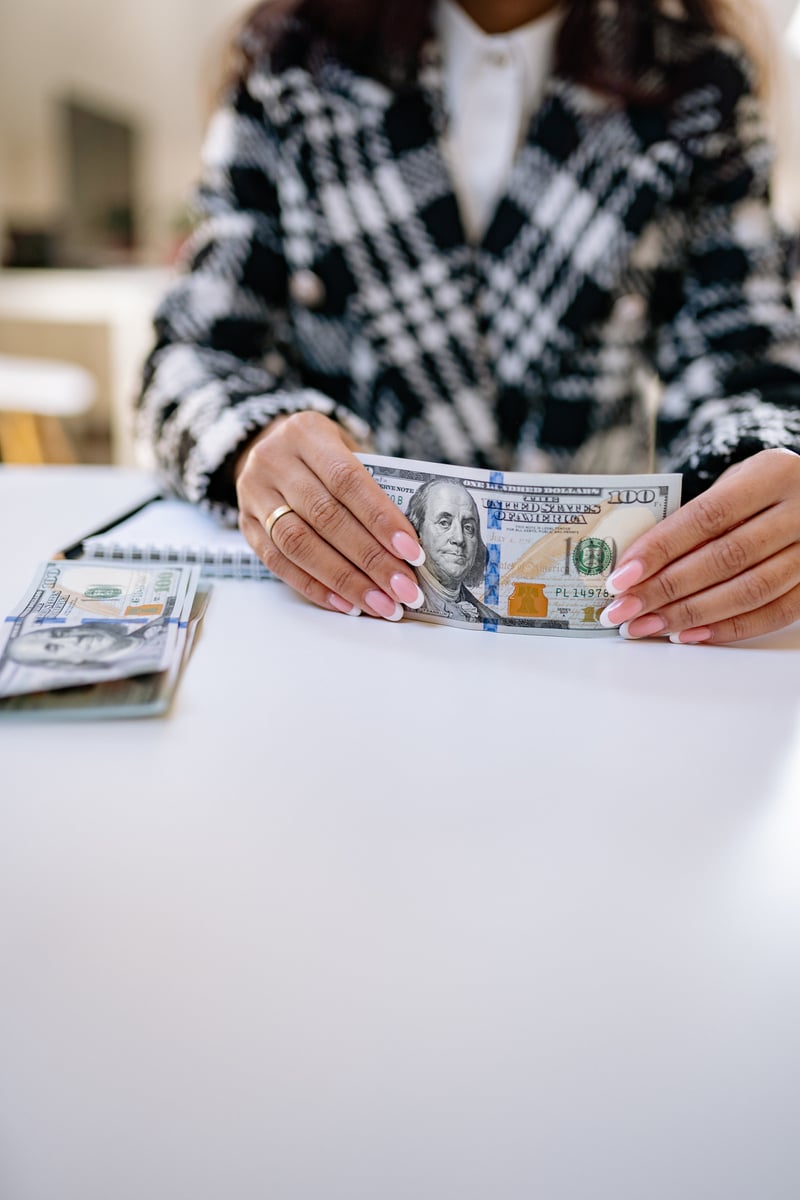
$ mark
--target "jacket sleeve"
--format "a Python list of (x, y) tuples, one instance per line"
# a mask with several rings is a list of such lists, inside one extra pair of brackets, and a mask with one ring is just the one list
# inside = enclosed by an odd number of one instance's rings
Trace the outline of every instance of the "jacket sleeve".
[(233, 474), (236, 459), (248, 440), (279, 414), (314, 409), (339, 421), (361, 442), (369, 436), (362, 420), (317, 390), (304, 387), (293, 350), (287, 298), (288, 283), (280, 214), (281, 145), (249, 83), (245, 83), (212, 118), (203, 152), (203, 173), (196, 194), (197, 224), (183, 254), (178, 274), (155, 316), (156, 344), (146, 363), (136, 422), (137, 441), (152, 449), (157, 464), (171, 489), (192, 501), (231, 509), (236, 503)]
[(790, 241), (774, 221), (770, 203), (771, 147), (746, 65), (729, 56), (719, 56), (706, 83), (706, 95), (714, 95), (719, 121), (711, 122), (697, 110), (679, 113), (685, 146), (697, 156), (692, 201), (686, 215), (685, 258), (674, 278), (675, 304), (670, 318), (660, 327), (655, 347), (655, 365), (664, 386), (656, 433), (663, 466), (684, 473), (684, 500), (704, 491), (729, 466), (765, 448), (785, 447), (800, 453), (800, 316), (791, 302)]

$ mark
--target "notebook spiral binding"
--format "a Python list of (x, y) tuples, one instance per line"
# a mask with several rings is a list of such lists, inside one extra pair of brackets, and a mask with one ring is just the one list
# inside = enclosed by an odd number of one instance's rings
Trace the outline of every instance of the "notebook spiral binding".
[(154, 563), (198, 565), (201, 569), (201, 576), (213, 578), (244, 579), (274, 579), (275, 577), (254, 554), (246, 552), (215, 551), (192, 546), (164, 546), (148, 545), (133, 547), (111, 542), (98, 542), (85, 547), (84, 560), (139, 563)]

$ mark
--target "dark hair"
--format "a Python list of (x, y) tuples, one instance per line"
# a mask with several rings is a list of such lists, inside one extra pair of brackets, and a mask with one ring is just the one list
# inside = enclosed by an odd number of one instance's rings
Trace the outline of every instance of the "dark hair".
[[(434, 0), (267, 0), (254, 6), (244, 19), (235, 47), (231, 78), (240, 80), (261, 57), (269, 54), (276, 71), (313, 47), (328, 49), (355, 68), (389, 81), (412, 75), (419, 50), (430, 35)], [(565, 0), (565, 13), (556, 50), (556, 68), (559, 73), (621, 100), (661, 100), (676, 81), (655, 78), (659, 62), (658, 40), (666, 25), (686, 38), (697, 32), (726, 32), (743, 38), (744, 32), (730, 11), (730, 0), (604, 0)]]

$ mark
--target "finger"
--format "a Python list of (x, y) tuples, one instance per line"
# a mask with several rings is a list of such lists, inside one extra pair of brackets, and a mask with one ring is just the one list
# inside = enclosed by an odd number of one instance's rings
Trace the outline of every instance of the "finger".
[[(327, 596), (331, 594), (368, 613), (392, 621), (400, 620), (403, 614), (402, 603), (395, 594), (388, 594), (354, 566), (352, 562), (325, 542), (307, 522), (300, 512), (294, 510), (282, 516), (272, 527), (271, 535), (266, 533), (265, 523), (270, 514), (287, 502), (276, 493), (267, 491), (269, 511), (263, 519), (255, 519), (260, 531), (253, 530), (248, 523), (248, 538), (256, 547), (263, 562), (276, 575), (289, 583), (287, 563), (300, 570), (303, 577), (308, 577), (324, 588)], [(409, 583), (408, 604), (418, 607), (424, 599), (415, 580)], [(400, 591), (407, 582), (398, 569), (392, 579), (393, 589)], [(399, 565), (378, 547), (384, 558)], [(308, 588), (303, 594), (318, 593), (317, 589)]]
[(312, 461), (304, 456), (305, 463), (324, 485), (330, 495), (349, 511), (361, 526), (369, 530), (377, 541), (394, 556), (403, 559), (414, 567), (424, 563), (425, 554), (414, 528), (397, 506), (383, 491), (363, 464), (353, 455), (343, 450), (341, 444), (332, 441), (335, 452)]
[(743, 522), (772, 508), (780, 497), (765, 479), (764, 462), (757, 463), (758, 455), (742, 464), (736, 472), (726, 473), (708, 490), (665, 519), (627, 548), (607, 583), (608, 590), (616, 595), (635, 587), (673, 562), (701, 546), (721, 538)]
[[(284, 493), (288, 501), (325, 545), (335, 549), (345, 562), (352, 564), (385, 594), (410, 607), (419, 607), (424, 600), (412, 570), (405, 563), (401, 566), (394, 553), (390, 553), (374, 535), (371, 527), (365, 527), (345, 504), (331, 494), (315, 473), (302, 467), (292, 476), (291, 486), (284, 486)], [(281, 530), (278, 545), (286, 556), (314, 574), (307, 562), (296, 555), (315, 552), (315, 543), (302, 540), (298, 548), (287, 545), (286, 530)], [(354, 586), (354, 577), (347, 580), (346, 587)], [(295, 528), (296, 537), (302, 538), (302, 529)], [(381, 498), (388, 499), (379, 488)], [(328, 558), (329, 565), (333, 566), (333, 559)], [(367, 474), (368, 482), (375, 484)]]
[[(269, 539), (262, 525), (252, 516), (244, 515), (240, 523), (249, 543), (272, 573), (285, 582), (297, 592), (311, 602), (321, 608), (342, 613), (349, 616), (357, 616), (361, 614), (360, 609), (329, 589), (278, 553), (272, 554), (267, 545)], [(272, 565), (266, 562), (265, 555), (269, 556)]]
[[(328, 418), (314, 412), (293, 413), (267, 429), (262, 437), (254, 441), (239, 477), (240, 503), (244, 484), (244, 493), (253, 499), (265, 482), (285, 494), (295, 466), (301, 464), (322, 482), (327, 491), (353, 512), (360, 524), (367, 528), (388, 552), (412, 566), (420, 566), (426, 558), (414, 528), (389, 496), (384, 493), (365, 467), (344, 443), (342, 430)], [(246, 505), (259, 517), (260, 510), (251, 503)]]
[(760, 610), (779, 600), (800, 584), (800, 545), (795, 544), (734, 579), (686, 598), (655, 613), (627, 621), (626, 635), (632, 638), (676, 633), (707, 626)]
[(284, 556), (312, 576), (331, 586), (334, 591), (369, 611), (391, 620), (399, 619), (397, 608), (399, 603), (418, 609), (425, 599), (410, 568), (389, 553), (321, 483), (319, 478), (301, 465), (292, 475), (291, 485), (283, 487), (285, 498), (301, 521), (284, 517), (272, 528), (272, 541)]
[(783, 629), (800, 619), (800, 585), (759, 609), (706, 626), (685, 630), (671, 636), (670, 640), (677, 644), (728, 644), (760, 636)]
[(672, 563), (609, 605), (603, 614), (602, 623), (607, 626), (619, 625), (692, 596), (725, 581), (732, 580), (796, 543), (798, 534), (796, 520), (790, 511), (778, 506)]

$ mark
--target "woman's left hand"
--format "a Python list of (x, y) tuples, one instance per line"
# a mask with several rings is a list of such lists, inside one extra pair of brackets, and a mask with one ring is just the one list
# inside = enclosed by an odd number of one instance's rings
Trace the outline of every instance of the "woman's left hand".
[(623, 635), (632, 639), (671, 635), (671, 640), (683, 643), (728, 643), (776, 631), (800, 619), (800, 456), (788, 450), (767, 449), (728, 469), (713, 486), (644, 535), (625, 551), (606, 585), (617, 598), (602, 612), (601, 623), (607, 627), (622, 626)]

